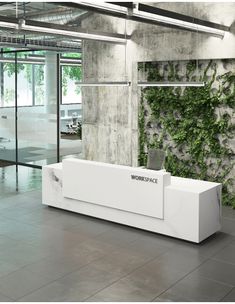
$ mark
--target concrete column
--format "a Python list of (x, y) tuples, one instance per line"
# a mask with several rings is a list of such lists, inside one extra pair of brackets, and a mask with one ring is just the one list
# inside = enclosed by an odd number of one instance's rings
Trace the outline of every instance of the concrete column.
[(57, 114), (56, 116), (57, 110), (57, 93), (58, 95), (57, 88), (57, 53), (48, 51), (45, 55), (45, 68), (44, 72), (45, 78), (45, 82), (44, 86), (45, 90), (45, 100), (44, 105), (45, 120), (43, 132), (44, 136), (43, 140), (46, 145), (48, 149), (54, 149), (57, 142)]
[(46, 113), (49, 114), (56, 114), (57, 93), (57, 54), (54, 52), (47, 51), (45, 57), (45, 105)]

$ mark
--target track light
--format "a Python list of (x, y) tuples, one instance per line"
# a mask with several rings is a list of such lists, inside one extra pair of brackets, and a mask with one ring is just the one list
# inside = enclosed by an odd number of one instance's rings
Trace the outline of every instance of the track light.
[(127, 14), (128, 11), (126, 7), (123, 7), (118, 5), (102, 2), (95, 3), (95, 0), (94, 2), (78, 1), (72, 1), (75, 3), (81, 4), (86, 6), (98, 9), (106, 10), (111, 12)]
[(144, 10), (144, 7), (153, 9), (154, 7), (138, 4), (134, 6), (130, 9), (120, 4), (116, 4), (101, 2), (97, 2), (75, 1), (72, 3), (78, 3), (76, 4), (84, 5), (84, 7), (93, 8), (105, 12), (116, 13), (120, 14), (121, 17), (126, 18), (133, 19), (139, 21), (153, 21), (165, 24), (172, 25), (176, 27), (182, 28), (195, 31), (202, 32), (221, 37), (224, 37), (225, 31), (216, 27), (221, 25), (214, 23), (215, 27), (209, 25), (202, 25), (195, 22), (185, 21), (179, 17), (170, 17), (162, 15), (157, 12), (152, 13)]
[(18, 29), (18, 24), (17, 23), (13, 23), (9, 22), (0, 21), (0, 27), (6, 28), (10, 28), (16, 30)]
[(143, 19), (150, 20), (167, 24), (187, 29), (192, 30), (199, 32), (202, 32), (207, 33), (221, 37), (223, 37), (225, 33), (225, 31), (211, 27), (189, 22), (174, 18), (172, 18), (156, 14), (141, 11), (135, 8), (133, 11), (132, 16), (137, 17)]
[(51, 34), (66, 36), (67, 36), (79, 39), (89, 39), (102, 41), (109, 42), (124, 44), (126, 43), (126, 39), (113, 36), (110, 36), (102, 34), (97, 34), (82, 32), (78, 32), (65, 30), (59, 29), (49, 28), (36, 26), (24, 24), (22, 24), (21, 27), (22, 30), (36, 32)]
[(127, 87), (131, 85), (131, 82), (117, 82), (113, 81), (115, 82), (76, 82), (75, 84), (81, 87), (108, 87), (106, 86), (111, 87), (115, 86), (118, 87)]
[(25, 20), (20, 20), (19, 24), (10, 22), (0, 21), (0, 27), (13, 29), (15, 30), (19, 30), (33, 32), (44, 33), (52, 35), (52, 34), (62, 36), (72, 37), (78, 39), (85, 39), (96, 40), (100, 41), (116, 43), (121, 44), (126, 44), (126, 41), (128, 37), (119, 37), (123, 35), (113, 34), (108, 35), (104, 33), (92, 33), (80, 31), (72, 31), (63, 29), (55, 28), (40, 26), (33, 25), (29, 25), (25, 23)]
[(138, 82), (138, 86), (141, 87), (201, 87), (205, 86), (205, 83), (203, 82)]

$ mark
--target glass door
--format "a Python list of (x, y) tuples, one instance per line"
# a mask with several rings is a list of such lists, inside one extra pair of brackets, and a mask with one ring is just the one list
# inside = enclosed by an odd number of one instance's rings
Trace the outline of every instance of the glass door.
[(0, 165), (13, 164), (17, 164), (35, 167), (40, 167), (47, 164), (55, 163), (66, 157), (70, 156), (82, 158), (82, 107), (81, 92), (76, 83), (81, 81), (81, 53), (66, 53), (60, 54), (50, 51), (17, 51), (5, 49), (0, 55)]
[(16, 101), (15, 96), (16, 98), (16, 76), (15, 53), (7, 53), (5, 54), (1, 53), (0, 56), (0, 168), (16, 162), (16, 126), (15, 122), (16, 117), (16, 113), (15, 109)]
[(76, 83), (81, 81), (82, 72), (81, 65), (81, 53), (62, 53), (60, 59), (61, 90), (60, 117), (60, 160), (67, 157), (71, 157), (82, 158), (82, 106), (81, 89)]
[(58, 117), (57, 113), (58, 95), (58, 74), (57, 70), (58, 60), (58, 56), (56, 52), (44, 51), (38, 51), (36, 52), (27, 52), (18, 54), (18, 68), (19, 66), (18, 81), (20, 84), (17, 91), (18, 107), (18, 158), (20, 163), (29, 164), (40, 166), (57, 162), (57, 152), (58, 148), (57, 143), (57, 127)]

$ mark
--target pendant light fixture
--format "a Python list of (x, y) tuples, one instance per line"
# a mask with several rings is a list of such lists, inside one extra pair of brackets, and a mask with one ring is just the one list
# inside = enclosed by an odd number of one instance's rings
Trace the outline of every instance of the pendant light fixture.
[(205, 85), (204, 82), (138, 82), (138, 87), (203, 87)]

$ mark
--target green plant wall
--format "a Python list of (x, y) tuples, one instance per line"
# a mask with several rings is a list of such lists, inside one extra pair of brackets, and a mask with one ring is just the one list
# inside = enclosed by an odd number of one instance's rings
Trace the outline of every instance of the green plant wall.
[(235, 188), (234, 177), (235, 157), (234, 153), (235, 147), (235, 59), (224, 60), (180, 61), (139, 63), (139, 76), (142, 80), (153, 81), (205, 81), (205, 87), (146, 87), (141, 90), (139, 113), (139, 165), (146, 165), (146, 154), (149, 147), (158, 147), (166, 150), (166, 159), (165, 168), (173, 175), (223, 183), (223, 204), (235, 206)]

